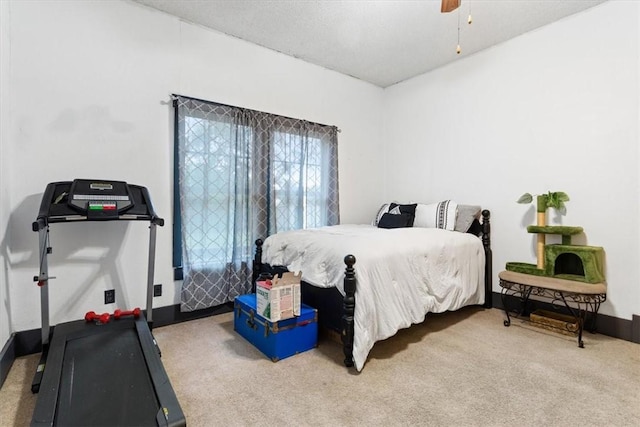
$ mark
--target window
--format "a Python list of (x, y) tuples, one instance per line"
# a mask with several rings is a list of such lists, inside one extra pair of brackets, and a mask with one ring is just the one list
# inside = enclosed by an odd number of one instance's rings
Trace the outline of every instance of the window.
[(174, 191), (174, 265), (179, 276), (181, 266), (183, 275), (183, 310), (191, 310), (224, 303), (249, 290), (251, 286), (251, 264), (254, 240), (279, 231), (338, 224), (337, 147), (337, 128), (245, 109), (176, 96)]

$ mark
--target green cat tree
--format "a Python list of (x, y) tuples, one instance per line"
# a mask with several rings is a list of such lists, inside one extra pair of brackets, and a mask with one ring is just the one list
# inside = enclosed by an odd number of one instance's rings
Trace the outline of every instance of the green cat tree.
[[(582, 233), (584, 228), (577, 226), (552, 226), (546, 225), (546, 213), (549, 207), (553, 207), (563, 213), (565, 212), (564, 202), (570, 199), (564, 192), (550, 192), (536, 197), (537, 213), (537, 224), (528, 226), (526, 231), (537, 235), (537, 264), (518, 262), (508, 262), (505, 270), (526, 274), (570, 280), (593, 284), (604, 282), (604, 249), (601, 247), (581, 245), (573, 245), (571, 241), (572, 236)], [(546, 235), (562, 235), (562, 244), (546, 244)], [(517, 202), (522, 203), (530, 203), (534, 198), (527, 192)]]

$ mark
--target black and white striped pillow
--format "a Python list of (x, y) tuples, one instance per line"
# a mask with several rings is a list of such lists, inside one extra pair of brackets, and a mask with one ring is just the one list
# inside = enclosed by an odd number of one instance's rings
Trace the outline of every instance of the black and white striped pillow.
[(390, 203), (386, 203), (382, 204), (377, 213), (374, 219), (371, 224), (372, 225), (377, 227), (380, 221), (380, 220), (384, 214), (389, 212)]

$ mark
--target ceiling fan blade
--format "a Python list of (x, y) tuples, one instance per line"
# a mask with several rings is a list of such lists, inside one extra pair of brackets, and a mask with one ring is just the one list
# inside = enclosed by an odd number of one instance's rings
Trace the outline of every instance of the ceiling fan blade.
[(460, 6), (460, 1), (462, 0), (442, 0), (441, 7), (441, 12), (443, 13), (447, 13), (452, 11), (456, 9)]

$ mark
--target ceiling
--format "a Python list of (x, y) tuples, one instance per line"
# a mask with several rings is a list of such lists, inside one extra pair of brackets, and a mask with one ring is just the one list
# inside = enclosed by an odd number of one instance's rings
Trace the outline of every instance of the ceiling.
[[(180, 18), (335, 71), (361, 79), (381, 87), (386, 87), (421, 74), (545, 25), (602, 3), (607, 0), (462, 0), (459, 10), (444, 14), (440, 12), (440, 0), (196, 0), (132, 0), (138, 3), (160, 10)], [(460, 26), (460, 55), (456, 54), (458, 39), (458, 21)], [(467, 22), (469, 12), (474, 20), (470, 26)]]

